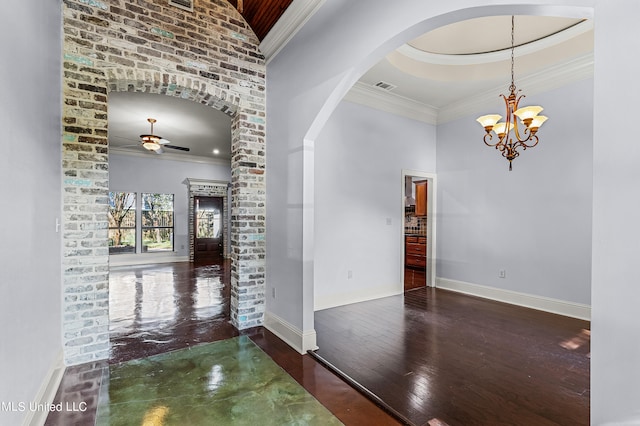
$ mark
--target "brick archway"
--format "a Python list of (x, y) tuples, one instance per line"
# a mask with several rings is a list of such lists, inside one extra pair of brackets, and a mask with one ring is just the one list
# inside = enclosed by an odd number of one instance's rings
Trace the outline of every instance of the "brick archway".
[[(243, 329), (262, 324), (264, 313), (265, 247), (265, 133), (264, 60), (257, 50), (258, 43), (251, 31), (236, 25), (243, 20), (225, 1), (199, 6), (194, 12), (200, 19), (194, 20), (188, 13), (172, 9), (160, 0), (148, 1), (145, 9), (128, 3), (122, 10), (119, 0), (106, 0), (87, 3), (81, 0), (68, 0), (63, 3), (65, 33), (63, 71), (63, 135), (62, 139), (63, 201), (63, 335), (65, 363), (69, 365), (109, 358), (109, 310), (107, 220), (109, 180), (108, 159), (108, 94), (115, 91), (147, 92), (188, 99), (223, 111), (232, 117), (231, 243), (232, 281), (231, 319), (235, 327)], [(205, 31), (212, 34), (210, 46), (201, 40)]]

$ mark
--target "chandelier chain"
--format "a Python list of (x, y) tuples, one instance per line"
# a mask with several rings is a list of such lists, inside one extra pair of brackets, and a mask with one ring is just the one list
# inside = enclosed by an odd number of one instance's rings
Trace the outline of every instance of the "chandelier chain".
[(514, 92), (516, 88), (514, 81), (514, 45), (515, 47), (514, 40), (514, 17), (512, 14), (511, 25), (511, 84), (509, 87), (510, 92)]

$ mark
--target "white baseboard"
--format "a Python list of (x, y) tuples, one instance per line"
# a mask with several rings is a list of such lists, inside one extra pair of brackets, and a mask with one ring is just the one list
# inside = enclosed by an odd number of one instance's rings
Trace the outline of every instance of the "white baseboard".
[(109, 265), (113, 267), (124, 266), (129, 266), (151, 264), (162, 263), (185, 262), (189, 262), (189, 257), (177, 255), (176, 253), (171, 252), (169, 253), (147, 253), (125, 254), (109, 255)]
[(357, 291), (347, 293), (333, 294), (327, 297), (320, 296), (316, 296), (314, 302), (314, 311), (317, 311), (350, 304), (368, 301), (402, 294), (403, 290), (397, 284), (393, 286), (383, 286), (368, 288), (365, 293), (361, 288)]
[[(56, 359), (45, 377), (37, 394), (33, 401), (40, 406), (41, 405), (50, 406), (53, 402), (55, 396), (63, 377), (65, 369), (63, 351), (60, 351)], [(25, 418), (23, 422), (23, 426), (40, 426), (44, 425), (49, 412), (46, 410), (28, 410)]]
[(264, 327), (273, 333), (290, 346), (301, 354), (306, 354), (308, 350), (314, 350), (318, 349), (316, 342), (316, 334), (315, 330), (304, 332), (288, 322), (274, 314), (266, 311), (264, 321)]
[(436, 287), (498, 301), (543, 311), (566, 316), (590, 321), (591, 315), (591, 307), (588, 305), (581, 304), (550, 298), (491, 287), (460, 281), (442, 278), (436, 278)]

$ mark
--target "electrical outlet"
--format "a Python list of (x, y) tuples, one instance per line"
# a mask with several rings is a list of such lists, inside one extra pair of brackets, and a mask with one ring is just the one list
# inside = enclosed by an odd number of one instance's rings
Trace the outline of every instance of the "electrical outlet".
[(386, 218), (386, 225), (392, 225), (392, 218)]
[(353, 275), (353, 274), (352, 270), (348, 270), (347, 273), (347, 277), (348, 279), (352, 279)]
[(500, 269), (499, 272), (499, 278), (506, 278), (506, 270), (504, 269)]
[(274, 298), (275, 300), (276, 296), (276, 289), (274, 286), (272, 289), (272, 298)]

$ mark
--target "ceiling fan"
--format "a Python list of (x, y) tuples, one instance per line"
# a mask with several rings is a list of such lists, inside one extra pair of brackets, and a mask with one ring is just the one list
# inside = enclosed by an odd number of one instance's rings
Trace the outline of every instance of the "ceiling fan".
[(159, 136), (154, 134), (153, 129), (154, 124), (157, 120), (153, 118), (148, 118), (147, 120), (150, 124), (151, 127), (150, 134), (144, 134), (140, 135), (141, 143), (144, 148), (157, 154), (164, 153), (163, 148), (168, 148), (188, 152), (191, 148), (172, 145), (170, 141)]

